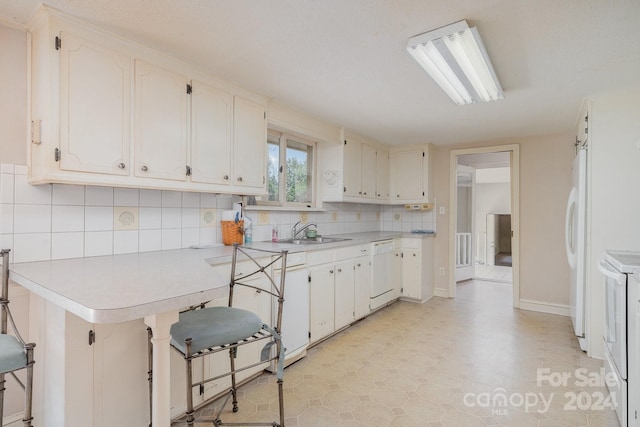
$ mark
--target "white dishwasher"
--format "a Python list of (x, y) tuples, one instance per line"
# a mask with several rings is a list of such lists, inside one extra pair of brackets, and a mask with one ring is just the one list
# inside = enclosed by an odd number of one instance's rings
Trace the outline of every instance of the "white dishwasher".
[[(287, 266), (285, 282), (285, 300), (283, 306), (282, 329), (282, 338), (285, 349), (285, 367), (305, 356), (307, 347), (309, 343), (309, 274), (306, 265), (306, 253), (299, 252), (287, 254)], [(277, 317), (277, 301), (274, 300), (272, 313), (274, 325)], [(280, 269), (274, 267), (274, 279), (277, 284), (280, 279)]]
[(373, 310), (382, 306), (394, 299), (393, 293), (394, 281), (396, 278), (393, 277), (394, 251), (394, 244), (393, 240), (385, 240), (372, 243), (372, 275), (370, 303), (370, 309)]

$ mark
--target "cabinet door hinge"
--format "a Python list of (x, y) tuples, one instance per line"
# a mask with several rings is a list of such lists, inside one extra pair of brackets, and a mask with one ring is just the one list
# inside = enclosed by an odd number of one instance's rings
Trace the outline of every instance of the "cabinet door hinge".
[(61, 48), (61, 38), (57, 36), (55, 38), (55, 48), (56, 50), (60, 50)]
[(346, 192), (347, 190), (346, 186), (344, 187), (343, 188), (343, 192)]
[(192, 171), (191, 167), (187, 165), (186, 168), (186, 176), (190, 176), (192, 175)]
[(56, 147), (54, 151), (54, 158), (55, 162), (59, 162), (61, 157), (61, 153), (60, 149)]
[(347, 140), (344, 140), (344, 145), (347, 145)]
[(265, 121), (266, 119), (266, 110), (263, 114)]
[(310, 340), (311, 336), (311, 332), (308, 332), (308, 337)]
[(192, 94), (192, 86), (191, 84), (187, 84), (186, 87), (186, 93), (188, 94)]
[(90, 346), (94, 343), (95, 343), (96, 338), (94, 330), (90, 330), (88, 336), (88, 342)]
[(204, 386), (202, 383), (199, 387), (199, 393), (200, 395), (204, 395), (205, 389), (204, 391)]
[(423, 152), (422, 155), (422, 157), (425, 157), (425, 152)]
[(400, 293), (403, 293), (403, 288), (401, 288), (400, 291)]
[(404, 257), (404, 253), (402, 251), (400, 255), (401, 257), (402, 259)]
[(424, 190), (422, 193), (422, 196), (425, 196)]
[(311, 280), (311, 275), (308, 275), (308, 283), (312, 283), (311, 282), (312, 278)]

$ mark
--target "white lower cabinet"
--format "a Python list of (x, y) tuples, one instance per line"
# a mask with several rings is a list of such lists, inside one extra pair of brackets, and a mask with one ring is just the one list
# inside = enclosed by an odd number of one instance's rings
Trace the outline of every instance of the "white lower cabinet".
[[(115, 426), (132, 427), (149, 424), (149, 400), (147, 374), (148, 369), (147, 356), (147, 333), (146, 326), (142, 320), (138, 320), (115, 324), (91, 324), (68, 312), (60, 312), (64, 317), (64, 333), (60, 340), (65, 344), (46, 342), (43, 347), (38, 341), (39, 351), (46, 351), (46, 376), (43, 380), (45, 396), (57, 396), (61, 402), (50, 401), (44, 402), (44, 413), (34, 415), (41, 415), (40, 422), (46, 420), (43, 425), (88, 426), (101, 427)], [(51, 355), (62, 349), (61, 354), (55, 356)]]
[(310, 342), (313, 343), (329, 335), (335, 330), (334, 325), (335, 292), (334, 283), (335, 270), (333, 264), (310, 268), (309, 272), (310, 276), (310, 332)]
[(361, 319), (370, 313), (370, 299), (371, 291), (372, 269), (371, 258), (370, 254), (365, 256), (357, 257), (354, 261), (354, 306), (355, 320)]
[(370, 302), (372, 269), (371, 265), (370, 244), (362, 245), (308, 253), (310, 282), (310, 342), (314, 343), (364, 317), (370, 313), (369, 300)]
[(355, 303), (354, 263), (352, 258), (335, 264), (335, 270), (334, 283), (335, 291), (334, 295), (335, 301), (335, 314), (334, 325), (336, 331), (352, 323), (355, 319), (355, 313), (354, 309)]
[(405, 238), (401, 239), (401, 249), (400, 253), (401, 263), (402, 290), (401, 297), (411, 301), (425, 302), (433, 296), (433, 237), (414, 238)]

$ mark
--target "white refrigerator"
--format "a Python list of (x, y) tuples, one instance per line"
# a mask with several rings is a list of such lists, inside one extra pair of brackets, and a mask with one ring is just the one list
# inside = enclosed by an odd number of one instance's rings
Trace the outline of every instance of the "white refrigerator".
[(578, 147), (577, 153), (573, 163), (573, 184), (568, 199), (566, 215), (565, 239), (567, 258), (571, 269), (570, 284), (570, 308), (571, 318), (576, 336), (577, 336), (582, 350), (586, 351), (587, 343), (585, 319), (586, 255), (586, 232), (587, 162), (587, 147)]

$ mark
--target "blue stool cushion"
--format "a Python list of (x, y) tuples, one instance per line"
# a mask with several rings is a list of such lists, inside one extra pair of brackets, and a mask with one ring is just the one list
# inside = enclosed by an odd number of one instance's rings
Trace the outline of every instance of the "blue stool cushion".
[(18, 339), (13, 336), (5, 334), (0, 334), (0, 374), (2, 374), (20, 369), (26, 367), (27, 361), (26, 352), (22, 343)]
[(192, 338), (192, 354), (208, 348), (236, 343), (262, 330), (263, 323), (259, 316), (252, 312), (241, 309), (229, 307), (209, 307), (202, 309), (192, 310), (180, 314), (179, 321), (171, 326), (171, 344), (182, 353), (186, 353), (185, 339)]

